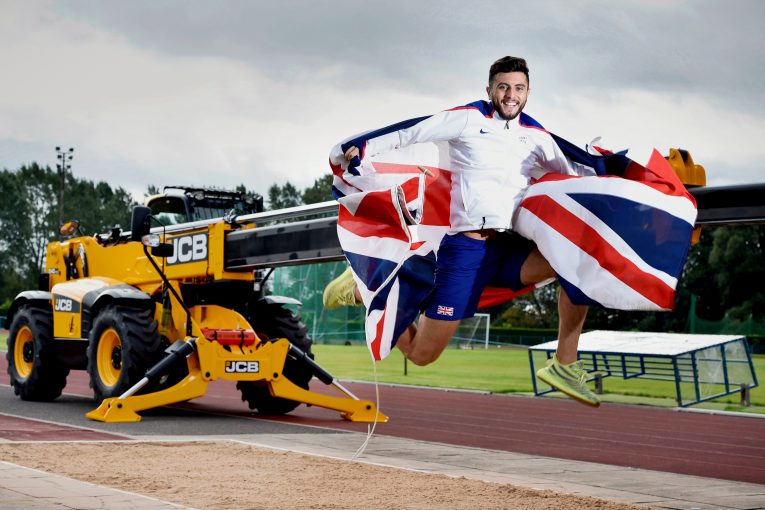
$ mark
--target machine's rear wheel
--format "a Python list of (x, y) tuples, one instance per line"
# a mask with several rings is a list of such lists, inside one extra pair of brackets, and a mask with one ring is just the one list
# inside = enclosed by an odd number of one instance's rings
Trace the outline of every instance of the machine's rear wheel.
[[(258, 334), (273, 340), (285, 337), (291, 343), (313, 357), (311, 350), (312, 340), (308, 337), (305, 325), (301, 322), (299, 317), (283, 306), (275, 304), (263, 304), (257, 307), (250, 315), (250, 323)], [(239, 381), (236, 386), (242, 393), (242, 400), (247, 402), (250, 409), (256, 409), (260, 414), (271, 415), (282, 415), (290, 412), (300, 405), (299, 402), (272, 396), (266, 382)], [(288, 356), (282, 375), (301, 388), (308, 389), (312, 374), (307, 366)]]
[(143, 377), (147, 369), (162, 357), (160, 337), (157, 331), (157, 324), (150, 311), (122, 306), (107, 306), (96, 317), (90, 334), (87, 355), (88, 361), (87, 368), (96, 401), (100, 401), (105, 398), (118, 396), (135, 384)]
[(15, 314), (9, 332), (7, 343), (8, 374), (15, 393), (24, 400), (43, 401), (51, 401), (60, 396), (65, 385), (69, 369), (61, 364), (55, 356), (52, 331), (52, 316), (50, 311), (23, 305)]

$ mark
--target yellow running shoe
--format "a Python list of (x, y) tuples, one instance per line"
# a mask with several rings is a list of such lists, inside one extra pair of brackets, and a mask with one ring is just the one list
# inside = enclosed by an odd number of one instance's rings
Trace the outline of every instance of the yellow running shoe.
[(326, 287), (323, 293), (323, 304), (326, 309), (335, 309), (344, 306), (358, 306), (354, 293), (356, 285), (350, 265), (342, 274), (330, 282)]
[(549, 359), (545, 367), (537, 371), (536, 375), (542, 381), (565, 394), (571, 398), (584, 404), (596, 407), (600, 406), (600, 401), (596, 395), (590, 391), (587, 385), (587, 373), (583, 366), (583, 361), (579, 361), (566, 365), (560, 364), (555, 356)]

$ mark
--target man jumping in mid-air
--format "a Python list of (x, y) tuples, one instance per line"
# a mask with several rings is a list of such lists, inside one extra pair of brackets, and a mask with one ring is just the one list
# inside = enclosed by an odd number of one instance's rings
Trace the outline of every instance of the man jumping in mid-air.
[[(567, 159), (549, 133), (523, 111), (530, 91), (528, 67), (524, 59), (510, 56), (497, 60), (490, 69), (487, 93), (490, 101), (480, 101), (438, 113), (403, 129), (379, 132), (366, 140), (365, 155), (373, 155), (418, 143), (441, 141), (448, 142), (452, 174), (450, 227), (438, 250), (434, 289), (424, 305), (424, 312), (417, 325), (411, 324), (395, 343), (408, 359), (419, 365), (426, 365), (436, 360), (448, 344), (462, 319), (472, 317), (476, 312), (480, 295), (487, 285), (517, 290), (556, 277), (555, 272), (533, 243), (513, 231), (515, 213), (528, 185), (534, 169), (569, 175), (594, 175), (591, 169), (574, 163)], [(559, 339), (556, 356), (536, 374), (544, 382), (583, 403), (597, 407), (600, 401), (586, 386), (586, 372), (577, 357), (577, 346), (588, 307), (573, 304), (566, 291), (559, 293)], [(328, 285), (324, 294), (324, 306), (329, 308), (360, 303), (361, 297), (349, 270)], [(345, 151), (345, 160), (352, 161), (360, 156), (361, 147), (352, 146)]]

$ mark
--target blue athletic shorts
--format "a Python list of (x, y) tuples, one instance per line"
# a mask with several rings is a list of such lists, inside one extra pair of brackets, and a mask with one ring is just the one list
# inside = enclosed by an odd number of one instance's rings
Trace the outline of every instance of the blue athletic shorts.
[(475, 314), (482, 291), (488, 285), (519, 290), (524, 287), (520, 277), (521, 266), (535, 247), (533, 242), (515, 233), (503, 233), (486, 240), (474, 239), (463, 234), (447, 235), (443, 238), (438, 253), (434, 288), (427, 302), (424, 314), (429, 318), (441, 320), (458, 320), (471, 317)]

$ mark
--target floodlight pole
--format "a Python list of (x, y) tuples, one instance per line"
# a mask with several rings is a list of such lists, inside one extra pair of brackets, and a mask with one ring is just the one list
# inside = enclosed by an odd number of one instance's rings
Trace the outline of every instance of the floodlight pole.
[(71, 146), (67, 151), (61, 149), (60, 146), (55, 147), (58, 162), (57, 165), (57, 170), (60, 180), (59, 199), (58, 203), (59, 221), (59, 225), (64, 224), (64, 190), (67, 171), (71, 170), (71, 162), (73, 159), (73, 154), (74, 150)]

